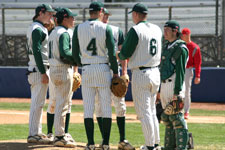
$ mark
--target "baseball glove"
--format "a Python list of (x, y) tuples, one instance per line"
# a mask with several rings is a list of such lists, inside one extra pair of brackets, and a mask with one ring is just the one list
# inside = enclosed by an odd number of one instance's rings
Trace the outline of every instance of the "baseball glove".
[(114, 95), (118, 97), (124, 97), (126, 94), (127, 93), (128, 85), (125, 81), (126, 80), (124, 80), (120, 77), (113, 77), (112, 80), (111, 86), (111, 90)]
[(80, 87), (81, 83), (81, 76), (78, 72), (74, 72), (73, 75), (73, 84), (72, 91), (74, 92)]
[(161, 121), (161, 115), (164, 110), (163, 109), (161, 104), (161, 100), (159, 99), (157, 100), (156, 101), (156, 114), (159, 124)]
[(169, 102), (165, 108), (164, 113), (168, 115), (179, 114), (177, 113), (181, 112), (184, 106), (184, 104), (183, 99), (179, 96), (177, 96), (177, 99), (170, 102), (170, 104)]

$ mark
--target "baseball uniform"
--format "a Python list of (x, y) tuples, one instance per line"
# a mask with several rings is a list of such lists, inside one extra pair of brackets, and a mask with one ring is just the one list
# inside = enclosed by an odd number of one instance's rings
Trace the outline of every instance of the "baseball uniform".
[[(31, 93), (31, 101), (29, 121), (29, 135), (27, 139), (28, 143), (48, 143), (50, 142), (48, 138), (42, 133), (42, 117), (43, 107), (45, 103), (46, 96), (48, 87), (47, 80), (48, 82), (48, 77), (47, 77), (49, 65), (48, 58), (47, 42), (48, 40), (48, 32), (47, 30), (44, 26), (43, 22), (39, 21), (39, 14), (41, 10), (41, 13), (45, 14), (46, 20), (52, 16), (51, 12), (54, 12), (50, 5), (42, 4), (35, 9), (35, 13), (36, 13), (33, 19), (34, 21), (29, 27), (27, 31), (27, 42), (29, 59), (28, 66), (28, 81), (31, 86), (30, 85)], [(43, 81), (43, 77), (45, 78)], [(46, 13), (49, 12), (51, 13)]]
[[(86, 132), (88, 140), (87, 146), (95, 144), (93, 135), (94, 133), (94, 126), (93, 117), (95, 101), (95, 96), (98, 92), (98, 97), (102, 112), (103, 122), (102, 127), (104, 135), (103, 138), (103, 145), (109, 145), (109, 139), (112, 119), (111, 118), (111, 93), (110, 86), (112, 77), (110, 71), (110, 66), (114, 74), (118, 74), (118, 66), (117, 61), (115, 55), (115, 49), (113, 37), (111, 28), (97, 19), (89, 19), (75, 28), (73, 36), (73, 56), (76, 62), (81, 65), (82, 63), (82, 92), (84, 108), (84, 120)], [(96, 11), (100, 11), (102, 9), (102, 5), (97, 2), (92, 2), (89, 8), (92, 10), (96, 8)]]
[(51, 80), (54, 85), (55, 97), (56, 97), (55, 106), (55, 115), (54, 120), (55, 134), (54, 145), (58, 146), (71, 147), (75, 147), (76, 144), (72, 137), (67, 137), (65, 134), (65, 120), (73, 94), (72, 90), (73, 78), (73, 70), (72, 65), (76, 65), (73, 60), (72, 55), (72, 36), (67, 29), (73, 27), (74, 23), (74, 16), (78, 16), (69, 9), (67, 8), (63, 8), (56, 13), (57, 20), (58, 26), (54, 29), (50, 35), (48, 44), (49, 46), (49, 54), (50, 74)]
[[(185, 74), (185, 69), (188, 58), (188, 51), (184, 41), (180, 40), (177, 37), (175, 40), (170, 42), (168, 41), (164, 43), (163, 48), (161, 59), (160, 71), (161, 75), (161, 81), (160, 96), (163, 109), (165, 109), (166, 105), (174, 99), (174, 95), (180, 96), (180, 97), (184, 98), (185, 86), (184, 80)], [(163, 112), (161, 116), (162, 120), (166, 126), (164, 147), (167, 149), (173, 149), (186, 150), (186, 146), (188, 141), (188, 134), (187, 125), (184, 118), (182, 111), (176, 114), (168, 115)], [(176, 21), (172, 20), (165, 23), (164, 27), (168, 27), (171, 29), (171, 33), (173, 33), (172, 29), (177, 29), (179, 34), (179, 30), (180, 26)]]
[(189, 113), (191, 102), (191, 90), (193, 75), (193, 68), (195, 68), (195, 77), (200, 78), (201, 66), (201, 52), (199, 46), (195, 43), (191, 41), (190, 43), (187, 43), (187, 47), (189, 51), (189, 57), (186, 68), (185, 75), (185, 87), (186, 85), (185, 94), (184, 107), (184, 111), (185, 113)]
[[(114, 105), (116, 112), (117, 119), (124, 119), (121, 117), (125, 117), (126, 110), (125, 97), (122, 98), (114, 96), (114, 94), (111, 94), (111, 98), (114, 104)], [(115, 50), (118, 50), (118, 46), (123, 44), (124, 39), (123, 34), (119, 27), (114, 26), (110, 25), (109, 26), (111, 27), (115, 43)], [(102, 118), (102, 114), (101, 109), (98, 99), (96, 95), (95, 106), (95, 110), (96, 116), (98, 120)], [(125, 127), (124, 129), (125, 123), (122, 128), (123, 128), (120, 135), (120, 141), (126, 140), (125, 139)], [(119, 74), (119, 69), (118, 72)], [(120, 126), (119, 129), (120, 131)], [(100, 124), (100, 121), (99, 122)]]
[[(141, 121), (142, 129), (145, 139), (145, 146), (148, 147), (154, 148), (154, 146), (157, 142), (155, 136), (159, 136), (154, 126), (158, 126), (158, 121), (156, 115), (156, 108), (155, 106), (156, 96), (160, 83), (160, 75), (158, 67), (160, 63), (161, 49), (161, 42), (162, 34), (161, 30), (157, 25), (150, 23), (146, 21), (141, 21), (131, 28), (127, 35), (123, 44), (121, 52), (118, 55), (121, 60), (129, 58), (128, 67), (132, 72), (132, 79), (131, 83), (132, 87), (132, 95), (136, 112), (139, 120)], [(135, 11), (135, 6), (139, 5), (137, 4), (133, 7), (133, 11)], [(141, 5), (140, 7), (146, 7)]]

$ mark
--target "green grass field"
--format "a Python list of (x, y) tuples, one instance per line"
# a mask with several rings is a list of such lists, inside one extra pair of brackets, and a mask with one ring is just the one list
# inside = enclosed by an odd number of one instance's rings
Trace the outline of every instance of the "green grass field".
[[(30, 107), (30, 104), (28, 103), (0, 103), (0, 110), (20, 110), (29, 111)], [(225, 111), (219, 111), (213, 110), (215, 111), (209, 110), (193, 109), (191, 109), (190, 112), (192, 116), (224, 116), (225, 118)], [(81, 105), (72, 105), (72, 112), (83, 112), (83, 106)], [(127, 114), (135, 114), (135, 110), (134, 107), (127, 107)], [(47, 105), (45, 105), (44, 110), (45, 112), (47, 109)], [(113, 106), (112, 109), (113, 113), (115, 113), (115, 110)]]
[[(225, 125), (223, 124), (203, 123), (205, 124), (189, 123), (188, 124), (189, 131), (193, 134), (194, 138), (195, 148), (197, 150), (225, 150)], [(26, 139), (28, 134), (28, 124), (23, 124), (17, 125), (7, 124), (5, 125), (0, 125), (1, 133), (0, 140)], [(136, 147), (144, 144), (144, 139), (140, 123), (126, 123), (126, 136), (129, 141)], [(84, 124), (70, 124), (70, 128), (69, 130), (71, 134), (77, 142), (80, 142), (87, 143), (85, 130), (84, 128)], [(0, 103), (0, 109), (9, 110), (25, 110), (29, 111), (30, 103)], [(196, 116), (225, 116), (225, 111), (213, 111), (209, 110), (191, 109), (191, 115)], [(116, 123), (113, 123), (111, 133), (110, 141), (111, 145), (117, 145), (119, 138), (118, 129)], [(101, 138), (98, 126), (99, 125), (95, 124), (95, 141), (97, 145), (101, 142)], [(83, 106), (81, 105), (72, 105), (72, 112), (83, 112)], [(160, 124), (160, 128), (161, 146), (164, 142), (164, 134), (165, 126), (162, 124)], [(136, 113), (133, 107), (127, 107), (127, 113), (132, 114)], [(43, 124), (43, 132), (46, 133), (46, 124)], [(115, 113), (114, 107), (112, 112)], [(45, 106), (44, 111), (47, 107)]]
[[(200, 150), (208, 150), (206, 149), (215, 150), (223, 150), (225, 149), (225, 145), (224, 141), (225, 137), (225, 128), (224, 124), (198, 124), (190, 123), (192, 124), (188, 124), (189, 130), (193, 135), (194, 137), (195, 149)], [(0, 141), (1, 140), (24, 139), (28, 138), (27, 137), (28, 131), (28, 126), (27, 124), (23, 124), (21, 125), (0, 125), (1, 131)], [(129, 141), (136, 147), (140, 147), (139, 146), (144, 144), (144, 138), (142, 132), (140, 123), (127, 123), (126, 126), (126, 136)], [(70, 133), (77, 142), (82, 142), (86, 143), (87, 142), (86, 137), (84, 126), (83, 124), (70, 124), (70, 130), (69, 128)], [(116, 123), (113, 123), (111, 131), (110, 141), (111, 145), (117, 145), (119, 138), (118, 130), (117, 127)], [(95, 141), (97, 145), (101, 142), (101, 138), (97, 123), (96, 125), (95, 123)], [(164, 130), (165, 128), (163, 124), (160, 124), (160, 131), (161, 143), (165, 142), (164, 141), (163, 136), (164, 138)], [(46, 133), (46, 123), (45, 125), (44, 123), (43, 128), (44, 133)]]

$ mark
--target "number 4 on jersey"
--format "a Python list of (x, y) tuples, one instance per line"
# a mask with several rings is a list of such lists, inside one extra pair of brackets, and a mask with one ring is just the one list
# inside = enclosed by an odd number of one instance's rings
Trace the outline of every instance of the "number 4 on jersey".
[(96, 39), (94, 38), (92, 38), (87, 47), (88, 52), (89, 51), (92, 51), (92, 56), (97, 55), (96, 49), (97, 51), (96, 44)]

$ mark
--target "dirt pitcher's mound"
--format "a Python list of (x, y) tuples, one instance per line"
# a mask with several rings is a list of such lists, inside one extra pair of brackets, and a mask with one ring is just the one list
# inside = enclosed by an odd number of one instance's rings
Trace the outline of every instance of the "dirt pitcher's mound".
[[(0, 110), (0, 124), (28, 124), (29, 122), (29, 111), (18, 111), (4, 110)], [(186, 121), (189, 123), (225, 123), (225, 117), (217, 116), (190, 116), (190, 118)], [(78, 113), (71, 113), (70, 123), (83, 123), (83, 113)], [(126, 122), (129, 123), (137, 123), (135, 122), (141, 123), (139, 122), (141, 121), (137, 120), (137, 116), (134, 114), (126, 114)], [(47, 118), (46, 114), (48, 113), (44, 112), (43, 113), (43, 118), (42, 123), (46, 123), (47, 122), (46, 118)], [(112, 121), (115, 122), (116, 122), (116, 116), (114, 113), (112, 116)], [(94, 118), (96, 118), (95, 116)], [(96, 123), (96, 120), (95, 121)]]
[[(77, 146), (74, 148), (57, 147), (56, 147), (52, 145), (42, 144), (37, 144), (27, 143), (26, 140), (14, 140), (10, 141), (0, 141), (0, 150), (29, 150), (33, 149), (38, 150), (84, 150), (85, 148), (86, 143), (85, 145), (85, 143), (81, 143), (77, 142)], [(110, 149), (115, 150), (117, 150), (117, 147), (115, 146), (110, 146)], [(96, 150), (100, 150), (99, 146), (98, 148), (97, 146)]]

